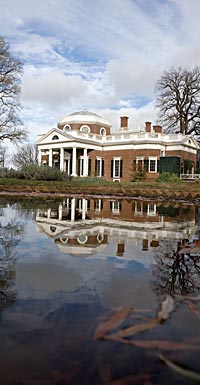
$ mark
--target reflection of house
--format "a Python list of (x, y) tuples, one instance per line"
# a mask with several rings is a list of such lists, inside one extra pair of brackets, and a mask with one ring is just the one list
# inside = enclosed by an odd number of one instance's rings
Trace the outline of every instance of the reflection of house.
[(179, 205), (174, 207), (167, 203), (163, 205), (160, 203), (121, 200), (91, 199), (66, 198), (56, 209), (38, 209), (36, 219), (38, 231), (43, 232), (48, 236), (54, 239), (57, 245), (61, 251), (66, 253), (88, 255), (96, 253), (101, 253), (106, 245), (112, 242), (116, 243), (116, 256), (123, 257), (126, 253), (126, 245), (137, 244), (143, 251), (155, 248), (159, 246), (159, 241), (165, 239), (171, 239), (177, 242), (189, 237), (193, 232), (195, 228), (195, 208), (191, 206), (189, 208)]
[(119, 130), (111, 134), (111, 126), (108, 121), (96, 114), (86, 111), (82, 111), (66, 116), (58, 123), (58, 127), (52, 129), (45, 134), (40, 136), (37, 142), (39, 157), (39, 163), (57, 167), (64, 171), (68, 175), (85, 177), (90, 176), (103, 177), (108, 180), (119, 181), (129, 180), (132, 176), (133, 172), (137, 172), (144, 168), (148, 178), (153, 178), (157, 177), (159, 172), (164, 171), (179, 173), (186, 170), (181, 169), (182, 160), (188, 160), (193, 166), (193, 172), (196, 162), (196, 156), (198, 145), (193, 137), (180, 134), (163, 134), (161, 126), (151, 126), (151, 122), (146, 122), (146, 128), (137, 132), (128, 128), (128, 117), (125, 116), (121, 117), (121, 124)]

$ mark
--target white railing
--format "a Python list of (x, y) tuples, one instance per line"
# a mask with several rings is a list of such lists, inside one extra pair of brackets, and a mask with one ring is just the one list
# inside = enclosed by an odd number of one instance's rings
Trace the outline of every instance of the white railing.
[(195, 180), (200, 179), (200, 174), (180, 174), (180, 178), (186, 180)]

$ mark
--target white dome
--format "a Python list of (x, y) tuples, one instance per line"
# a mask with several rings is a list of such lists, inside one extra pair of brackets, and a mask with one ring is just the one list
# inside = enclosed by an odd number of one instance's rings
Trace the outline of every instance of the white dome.
[(59, 122), (59, 124), (63, 124), (81, 123), (85, 124), (90, 123), (97, 124), (97, 123), (103, 126), (111, 126), (111, 125), (107, 120), (96, 114), (88, 111), (79, 111), (81, 112), (76, 112), (66, 116)]

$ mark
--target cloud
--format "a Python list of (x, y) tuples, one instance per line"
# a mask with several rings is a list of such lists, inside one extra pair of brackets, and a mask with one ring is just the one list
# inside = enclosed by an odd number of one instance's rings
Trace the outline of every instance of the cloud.
[(74, 99), (81, 97), (85, 94), (87, 86), (84, 81), (80, 76), (75, 76), (65, 75), (62, 71), (47, 68), (34, 74), (30, 76), (25, 76), (22, 86), (22, 100), (27, 103), (34, 102), (40, 103), (51, 107), (56, 107), (61, 105), (70, 103)]
[(64, 116), (68, 113), (85, 108), (97, 112), (113, 122), (113, 127), (119, 127), (119, 114), (127, 114), (130, 118), (130, 122), (134, 127), (141, 126), (145, 120), (151, 120), (155, 122), (156, 114), (154, 107), (154, 91), (155, 83), (163, 71), (173, 66), (189, 66), (200, 65), (200, 48), (199, 44), (200, 26), (199, 20), (200, 8), (200, 0), (151, 0), (147, 1), (139, 0), (101, 0), (97, 1), (87, 0), (52, 0), (28, 2), (24, 0), (1, 0), (0, 22), (3, 36), (9, 41), (11, 50), (14, 54), (19, 56), (24, 63), (24, 76), (22, 80), (22, 101), (24, 105), (22, 116), (30, 132), (31, 139), (35, 138), (36, 134), (54, 126)]

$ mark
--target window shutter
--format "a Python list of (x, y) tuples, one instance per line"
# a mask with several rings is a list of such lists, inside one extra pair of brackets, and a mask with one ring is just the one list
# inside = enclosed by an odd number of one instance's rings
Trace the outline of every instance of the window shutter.
[(95, 176), (97, 176), (97, 159), (95, 159)]
[(110, 209), (112, 212), (112, 201), (110, 201)]
[(92, 159), (88, 158), (88, 176), (91, 176), (91, 160)]
[(69, 171), (71, 176), (72, 172), (72, 159), (71, 157), (69, 163), (70, 161), (70, 168), (69, 166), (70, 169), (71, 170)]
[(157, 159), (157, 171), (159, 174), (160, 170), (160, 161), (161, 160)]
[(87, 210), (90, 210), (90, 200), (91, 199), (87, 200)]
[(104, 159), (102, 159), (102, 178), (104, 175)]
[(79, 157), (78, 162), (78, 176), (80, 176), (80, 161), (81, 161)]
[(149, 161), (150, 160), (146, 159), (144, 161), (144, 168), (148, 173), (149, 169)]
[(134, 159), (133, 162), (133, 171), (137, 170), (136, 169), (136, 159)]
[(103, 200), (101, 200), (101, 210), (103, 210)]
[(123, 160), (120, 160), (120, 177), (124, 176), (123, 175)]
[(113, 177), (113, 166), (114, 162), (112, 158), (111, 163), (111, 177)]

